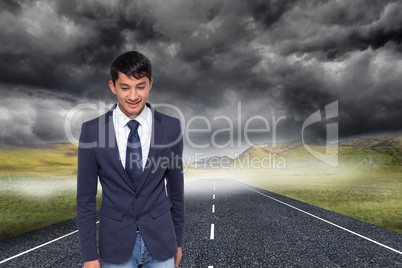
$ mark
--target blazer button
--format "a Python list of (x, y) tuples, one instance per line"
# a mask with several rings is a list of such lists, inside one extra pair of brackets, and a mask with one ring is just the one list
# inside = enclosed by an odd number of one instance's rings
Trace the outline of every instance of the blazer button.
[(137, 221), (141, 218), (139, 216), (136, 216), (136, 221)]
[(140, 197), (137, 195), (134, 197), (137, 199)]

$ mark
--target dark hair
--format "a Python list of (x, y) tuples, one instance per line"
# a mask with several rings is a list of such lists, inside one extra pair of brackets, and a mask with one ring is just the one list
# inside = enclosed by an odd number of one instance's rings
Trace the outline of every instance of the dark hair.
[(129, 77), (133, 77), (139, 79), (145, 76), (150, 80), (152, 76), (152, 67), (149, 59), (139, 52), (135, 51), (129, 51), (122, 54), (115, 58), (111, 65), (110, 69), (110, 73), (112, 78), (113, 84), (119, 77), (119, 72), (123, 73)]

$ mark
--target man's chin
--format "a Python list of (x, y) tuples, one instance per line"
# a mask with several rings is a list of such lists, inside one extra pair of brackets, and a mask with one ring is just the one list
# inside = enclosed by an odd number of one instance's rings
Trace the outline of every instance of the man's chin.
[(130, 115), (131, 116), (136, 116), (143, 110), (144, 106), (132, 107), (128, 106), (128, 108), (126, 105), (126, 110)]

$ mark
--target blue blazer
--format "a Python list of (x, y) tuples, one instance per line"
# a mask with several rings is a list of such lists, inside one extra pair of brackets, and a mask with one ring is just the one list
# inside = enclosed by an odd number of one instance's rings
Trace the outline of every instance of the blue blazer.
[[(163, 261), (177, 254), (177, 247), (181, 247), (183, 243), (184, 211), (184, 190), (182, 160), (183, 140), (179, 120), (154, 110), (150, 103), (145, 103), (152, 110), (153, 122), (149, 155), (137, 191), (135, 191), (133, 183), (121, 163), (118, 150), (113, 121), (113, 114), (116, 104), (105, 114), (82, 124), (81, 134), (79, 140), (77, 182), (77, 213), (79, 236), (82, 258), (84, 262), (99, 259), (99, 257), (106, 262), (116, 264), (124, 263), (131, 257), (138, 227), (151, 254), (155, 259)], [(102, 189), (102, 201), (100, 209), (99, 244), (99, 256), (97, 252), (96, 227), (96, 199), (98, 176)], [(165, 178), (167, 182), (165, 189)]]

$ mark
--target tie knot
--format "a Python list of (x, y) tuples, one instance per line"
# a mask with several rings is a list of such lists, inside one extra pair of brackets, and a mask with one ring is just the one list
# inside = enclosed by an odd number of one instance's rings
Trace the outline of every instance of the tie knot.
[(136, 132), (139, 125), (139, 122), (135, 120), (130, 120), (127, 124), (131, 131)]

